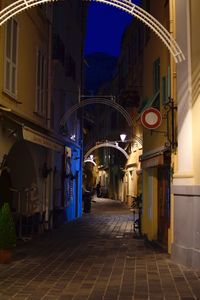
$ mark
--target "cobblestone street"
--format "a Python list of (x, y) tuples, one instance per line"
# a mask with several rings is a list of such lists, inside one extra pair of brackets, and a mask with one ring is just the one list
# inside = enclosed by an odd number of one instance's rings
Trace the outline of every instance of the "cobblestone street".
[(172, 262), (169, 256), (134, 236), (133, 231), (133, 217), (129, 210), (116, 201), (103, 199), (96, 199), (92, 204), (92, 214), (86, 214), (80, 219), (67, 225), (61, 229), (51, 231), (32, 238), (32, 240), (19, 244), (15, 252), (13, 262), (9, 265), (0, 265), (0, 299), (29, 299), (66, 300), (70, 299), (77, 300), (98, 300), (103, 299), (107, 300), (150, 299), (154, 300), (159, 299), (200, 299), (200, 270), (193, 271)]

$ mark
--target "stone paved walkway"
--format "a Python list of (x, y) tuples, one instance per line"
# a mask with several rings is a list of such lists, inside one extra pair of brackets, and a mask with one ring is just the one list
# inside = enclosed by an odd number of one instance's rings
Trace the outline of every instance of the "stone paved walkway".
[(149, 299), (153, 300), (162, 299), (172, 300), (179, 299), (200, 299), (200, 271), (189, 270), (171, 261), (168, 255), (146, 244), (140, 239), (136, 239), (133, 234), (132, 221), (132, 216), (129, 211), (118, 202), (111, 200), (99, 199), (92, 203), (92, 213), (84, 215), (80, 220), (67, 224), (64, 228), (43, 234), (17, 247), (13, 262), (9, 265), (0, 265), (0, 300), (9, 299), (37, 300), (41, 299), (50, 300), (66, 300), (70, 299), (77, 300), (98, 300), (103, 299), (108, 300)]

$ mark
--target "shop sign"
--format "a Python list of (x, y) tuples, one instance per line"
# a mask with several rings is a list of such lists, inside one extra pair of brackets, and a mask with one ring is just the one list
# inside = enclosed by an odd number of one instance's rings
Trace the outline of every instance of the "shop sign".
[(26, 140), (39, 145), (43, 146), (47, 148), (49, 148), (55, 151), (62, 152), (63, 152), (63, 148), (64, 149), (62, 145), (55, 142), (49, 138), (42, 134), (33, 130), (32, 129), (27, 127), (23, 127), (23, 136), (24, 140)]
[(146, 159), (142, 161), (141, 162), (141, 168), (143, 169), (157, 166), (165, 164), (164, 163), (164, 158), (163, 154), (157, 156), (147, 159)]

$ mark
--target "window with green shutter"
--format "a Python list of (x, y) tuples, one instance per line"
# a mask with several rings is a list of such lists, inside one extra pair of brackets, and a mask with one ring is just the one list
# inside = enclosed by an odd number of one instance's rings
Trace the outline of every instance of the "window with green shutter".
[(153, 93), (156, 93), (160, 88), (160, 58), (158, 58), (158, 59), (154, 61), (153, 66)]
[(160, 92), (159, 94), (160, 88), (160, 58), (159, 58), (155, 60), (153, 64), (153, 93), (154, 95), (157, 94), (156, 98), (155, 96), (155, 101), (154, 101), (152, 106), (158, 109), (160, 109)]
[(168, 67), (167, 82), (167, 95), (168, 101), (170, 97), (171, 99), (171, 72), (170, 67)]
[(168, 102), (167, 91), (167, 80), (166, 76), (163, 76), (162, 79), (162, 103), (165, 104)]

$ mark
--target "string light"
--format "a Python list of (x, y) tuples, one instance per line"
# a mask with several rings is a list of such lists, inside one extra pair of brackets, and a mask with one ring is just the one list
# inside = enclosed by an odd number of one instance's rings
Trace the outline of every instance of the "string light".
[[(161, 39), (172, 55), (176, 63), (181, 62), (186, 59), (179, 46), (173, 37), (159, 21), (150, 14), (140, 7), (134, 4), (129, 0), (82, 0), (85, 1), (94, 1), (104, 3), (113, 6), (122, 10), (136, 17), (154, 31), (157, 36)], [(0, 11), (0, 25), (4, 24), (5, 22), (13, 16), (27, 9), (35, 6), (41, 4), (49, 2), (53, 2), (55, 0), (18, 0), (9, 5)]]

